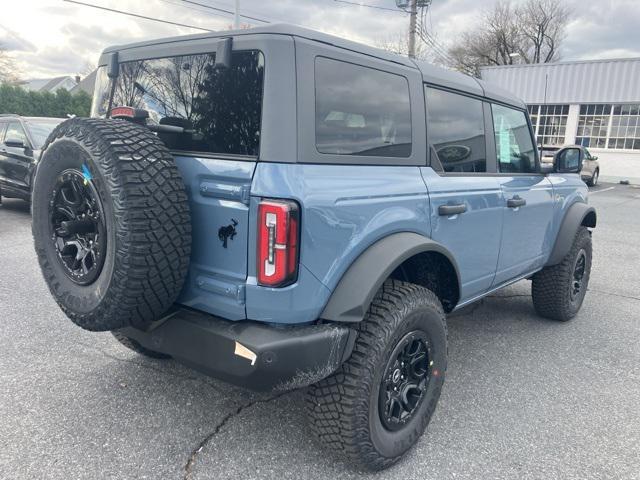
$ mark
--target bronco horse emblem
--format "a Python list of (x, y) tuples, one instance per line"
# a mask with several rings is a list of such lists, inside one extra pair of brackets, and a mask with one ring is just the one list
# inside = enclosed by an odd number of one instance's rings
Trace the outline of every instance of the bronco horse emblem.
[(219, 239), (223, 242), (223, 248), (227, 249), (228, 240), (233, 240), (233, 239), (237, 233), (235, 228), (238, 224), (237, 220), (231, 218), (232, 224), (225, 226), (219, 228), (218, 235)]

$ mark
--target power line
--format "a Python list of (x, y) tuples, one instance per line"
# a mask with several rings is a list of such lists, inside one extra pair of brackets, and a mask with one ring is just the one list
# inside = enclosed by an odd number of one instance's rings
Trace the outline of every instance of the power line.
[(209, 29), (186, 24), (164, 20), (134, 13), (110, 8), (92, 4), (86, 3), (80, 1), (74, 0), (63, 0), (64, 2), (76, 4), (89, 7), (111, 12), (147, 20), (178, 26), (184, 27), (210, 32), (214, 32), (214, 30)]
[(218, 14), (211, 12), (207, 11), (203, 9), (182, 4), (180, 0), (157, 0), (164, 3), (170, 5), (177, 6), (181, 8), (185, 8), (193, 11), (210, 15), (219, 19), (223, 18), (228, 19), (227, 15)]
[[(207, 4), (200, 3), (192, 0), (181, 0), (182, 2), (199, 6), (209, 9), (233, 15), (235, 15), (235, 12), (217, 7)], [(248, 15), (240, 14), (241, 17), (252, 20), (258, 21), (264, 23), (271, 23), (270, 21), (260, 18)]]
[(349, 5), (369, 8), (398, 13), (407, 13), (406, 11), (395, 8), (382, 7), (380, 6), (362, 3), (355, 2), (346, 0), (334, 0), (335, 2)]

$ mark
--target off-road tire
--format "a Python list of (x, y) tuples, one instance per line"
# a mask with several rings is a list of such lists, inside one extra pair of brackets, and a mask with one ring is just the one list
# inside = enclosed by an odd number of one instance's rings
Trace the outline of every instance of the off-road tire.
[[(183, 181), (171, 154), (158, 137), (144, 127), (124, 120), (100, 119), (71, 119), (60, 124), (47, 139), (34, 181), (32, 212), (32, 229), (37, 257), (48, 287), (64, 313), (76, 324), (90, 331), (106, 331), (128, 326), (145, 328), (164, 314), (175, 301), (183, 286), (188, 270), (191, 246), (191, 226), (188, 200)], [(91, 181), (103, 208), (107, 244), (101, 271), (93, 283), (86, 285), (74, 283), (62, 265), (52, 238), (49, 214), (56, 178), (68, 171), (82, 170), (85, 166), (90, 173)]]
[[(446, 318), (441, 303), (434, 293), (418, 285), (388, 279), (376, 295), (364, 319), (358, 326), (358, 333), (351, 356), (336, 373), (312, 386), (307, 390), (306, 403), (312, 430), (326, 446), (344, 453), (359, 467), (369, 470), (378, 470), (386, 468), (399, 460), (420, 438), (429, 422), (438, 401), (446, 372), (447, 352)], [(388, 359), (400, 339), (407, 333), (416, 329), (424, 330), (428, 336), (433, 355), (433, 368), (427, 389), (412, 418), (401, 430), (393, 432), (385, 428), (380, 417), (378, 405), (378, 396), (382, 378)]]
[[(570, 250), (560, 264), (547, 267), (534, 275), (532, 279), (532, 293), (533, 303), (537, 314), (545, 318), (565, 322), (570, 320), (577, 314), (581, 307), (588, 287), (592, 258), (592, 241), (590, 231), (585, 227), (579, 227)], [(586, 256), (585, 275), (582, 287), (579, 295), (572, 299), (571, 291), (575, 264), (580, 251), (585, 251)]]
[(117, 331), (111, 332), (116, 340), (121, 344), (127, 348), (141, 355), (152, 358), (157, 359), (169, 359), (172, 357), (166, 354), (147, 349), (142, 346), (136, 341), (128, 337)]

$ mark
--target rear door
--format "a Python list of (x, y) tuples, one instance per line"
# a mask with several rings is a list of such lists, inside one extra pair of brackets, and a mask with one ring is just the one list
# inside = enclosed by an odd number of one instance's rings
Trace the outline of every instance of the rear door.
[(504, 198), (502, 207), (504, 219), (499, 261), (494, 284), (495, 287), (541, 268), (551, 248), (551, 243), (553, 220), (554, 191), (551, 183), (547, 177), (539, 173), (538, 163), (530, 125), (524, 111), (493, 103), (491, 110), (500, 183)]
[(495, 171), (495, 163), (488, 161), (486, 132), (485, 108), (482, 99), (432, 87), (426, 87), (427, 134), (431, 147), (431, 167), (422, 168), (423, 176), (429, 192), (432, 238), (441, 243), (450, 250), (458, 263), (461, 279), (461, 304), (486, 292), (492, 285), (498, 259), (502, 226), (502, 192)]

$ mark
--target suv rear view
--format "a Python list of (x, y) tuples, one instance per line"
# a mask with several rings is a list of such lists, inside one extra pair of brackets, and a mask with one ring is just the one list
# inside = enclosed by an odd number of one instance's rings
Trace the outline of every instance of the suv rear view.
[(577, 175), (582, 159), (579, 149), (558, 151), (552, 178), (542, 171), (524, 104), (516, 99), (468, 77), (312, 31), (279, 25), (252, 30), (161, 40), (108, 49), (102, 56), (91, 118), (66, 121), (50, 135), (36, 177), (32, 227), (40, 265), (51, 292), (70, 319), (87, 330), (112, 332), (122, 344), (144, 355), (177, 360), (221, 379), (258, 390), (286, 390), (308, 387), (306, 399), (312, 426), (322, 441), (369, 469), (382, 469), (396, 462), (423, 434), (438, 401), (447, 366), (446, 314), (522, 278), (532, 278), (534, 306), (544, 316), (565, 322), (577, 314), (586, 293), (591, 265), (591, 237), (587, 227), (595, 227), (595, 211), (586, 205), (586, 188)]

